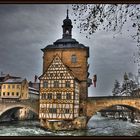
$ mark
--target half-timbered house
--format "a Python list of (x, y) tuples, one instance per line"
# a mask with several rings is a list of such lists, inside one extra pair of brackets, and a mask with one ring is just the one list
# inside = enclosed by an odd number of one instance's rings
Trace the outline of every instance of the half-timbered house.
[(52, 62), (45, 73), (40, 77), (40, 88), (41, 93), (40, 98), (40, 118), (51, 119), (72, 120), (79, 115), (79, 83), (78, 79), (75, 78), (73, 74), (69, 69), (61, 60), (58, 55), (54, 56), (54, 57)]

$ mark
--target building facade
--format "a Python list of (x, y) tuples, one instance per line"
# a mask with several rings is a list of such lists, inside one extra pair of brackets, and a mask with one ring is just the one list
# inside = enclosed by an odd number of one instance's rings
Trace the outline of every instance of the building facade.
[(2, 85), (4, 82), (5, 81), (9, 79), (17, 79), (21, 78), (16, 76), (12, 76), (9, 74), (3, 74), (3, 72), (1, 72), (0, 79), (0, 100), (1, 98)]
[(4, 100), (9, 100), (9, 99), (13, 100), (17, 100), (28, 99), (28, 91), (29, 93), (28, 88), (28, 83), (26, 79), (18, 78), (10, 78), (8, 79), (3, 82), (1, 82), (1, 99)]
[(67, 16), (63, 23), (62, 27), (63, 31), (62, 39), (59, 39), (52, 44), (47, 46), (43, 49), (42, 50), (44, 54), (43, 55), (43, 73), (40, 77), (40, 106), (39, 117), (41, 121), (41, 125), (47, 128), (51, 128), (56, 124), (57, 129), (61, 129), (62, 124), (65, 125), (61, 122), (65, 121), (65, 124), (70, 123), (72, 128), (74, 120), (80, 117), (86, 116), (86, 101), (88, 94), (88, 74), (89, 76), (88, 69), (89, 65), (88, 64), (89, 51), (89, 47), (83, 45), (78, 42), (74, 39), (72, 37), (72, 27), (73, 29), (72, 23), (68, 16), (68, 10), (67, 12)]

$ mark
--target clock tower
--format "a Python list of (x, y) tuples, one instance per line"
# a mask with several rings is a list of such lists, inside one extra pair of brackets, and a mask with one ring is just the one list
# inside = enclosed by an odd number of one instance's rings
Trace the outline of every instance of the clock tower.
[(69, 19), (68, 10), (67, 11), (66, 19), (64, 19), (62, 27), (63, 31), (62, 38), (57, 40), (52, 44), (48, 45), (42, 49), (43, 53), (43, 72), (40, 78), (40, 103), (39, 116), (42, 126), (46, 128), (59, 130), (66, 129), (81, 129), (86, 127), (86, 100), (88, 96), (88, 75), (89, 77), (88, 69), (89, 65), (88, 64), (89, 51), (89, 47), (86, 46), (80, 43), (73, 38), (72, 37), (72, 28), (73, 28), (71, 19)]

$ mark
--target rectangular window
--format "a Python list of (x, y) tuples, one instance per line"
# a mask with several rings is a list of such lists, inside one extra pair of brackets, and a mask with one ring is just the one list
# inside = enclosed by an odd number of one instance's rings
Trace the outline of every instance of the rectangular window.
[(71, 93), (66, 93), (66, 99), (69, 100), (71, 99)]
[(18, 93), (17, 91), (16, 96), (19, 96), (19, 92)]
[(61, 99), (62, 96), (61, 93), (57, 93), (57, 99)]
[(69, 89), (70, 85), (70, 81), (66, 81), (65, 86), (66, 87), (68, 87)]
[(60, 77), (63, 77), (63, 73), (60, 73)]
[(46, 99), (46, 93), (42, 93), (42, 99)]
[(21, 86), (17, 85), (17, 89), (21, 88), (19, 87)]
[(3, 92), (3, 96), (5, 96), (5, 92)]
[(65, 113), (68, 114), (69, 114), (70, 110), (69, 109), (65, 109)]
[(3, 89), (7, 88), (6, 87), (6, 85), (3, 85)]
[(12, 96), (14, 96), (14, 92), (12, 92)]
[(72, 55), (71, 57), (71, 61), (72, 63), (76, 63), (77, 62), (77, 58), (76, 55)]
[(49, 108), (49, 113), (57, 113), (57, 109), (55, 108)]
[(13, 90), (15, 87), (15, 85), (12, 85)]
[(8, 89), (10, 89), (10, 85), (8, 85)]
[(59, 81), (54, 81), (54, 87), (57, 88), (59, 87)]
[(46, 88), (48, 87), (48, 82), (45, 81), (43, 84), (43, 87)]
[(8, 97), (10, 94), (8, 91), (7, 93)]
[(52, 93), (48, 93), (48, 99), (52, 99)]

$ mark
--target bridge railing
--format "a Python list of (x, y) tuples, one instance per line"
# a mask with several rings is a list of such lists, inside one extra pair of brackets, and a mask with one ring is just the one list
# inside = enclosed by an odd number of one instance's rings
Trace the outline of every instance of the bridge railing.
[(107, 99), (109, 99), (107, 100), (112, 99), (140, 99), (140, 97), (130, 96), (98, 96), (96, 97), (89, 97), (86, 99), (91, 100), (95, 100), (93, 99), (98, 100), (99, 99), (100, 100), (104, 99), (102, 100)]
[(18, 100), (13, 99), (15, 100), (11, 99), (4, 100), (6, 99), (0, 99), (0, 103), (20, 103), (31, 102), (38, 101), (39, 103), (39, 99), (30, 99)]

